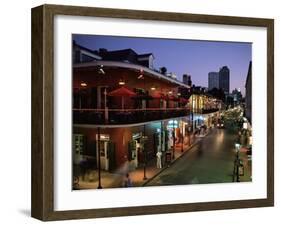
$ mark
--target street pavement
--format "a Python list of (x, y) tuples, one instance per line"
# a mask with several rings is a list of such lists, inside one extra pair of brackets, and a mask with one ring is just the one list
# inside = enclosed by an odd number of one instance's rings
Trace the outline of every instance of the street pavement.
[[(183, 154), (180, 149), (175, 152), (175, 159), (170, 166), (162, 169), (156, 168), (156, 160), (154, 159), (148, 163), (146, 171), (147, 180), (144, 180), (144, 175), (142, 167), (130, 172), (130, 177), (133, 183), (133, 187), (146, 186), (177, 185), (196, 184), (219, 183), (233, 182), (233, 177), (234, 161), (236, 156), (234, 143), (237, 139), (237, 135), (228, 131), (227, 129), (220, 129), (214, 128), (209, 130), (208, 134), (204, 136), (198, 136), (195, 142), (191, 148), (185, 147)], [(103, 188), (117, 188), (122, 186), (124, 179), (125, 172), (127, 172), (127, 168), (125, 166), (113, 173), (102, 171), (101, 174), (101, 183)], [(83, 180), (80, 176), (79, 189), (94, 189), (98, 187), (98, 175), (96, 170), (92, 170), (90, 173), (89, 171)], [(240, 181), (251, 181), (251, 163), (248, 159), (245, 151), (240, 151), (240, 158), (244, 161), (245, 175), (240, 177)]]
[[(180, 158), (176, 162), (149, 181), (145, 186), (173, 185), (192, 184), (221, 183), (232, 182), (233, 178), (233, 172), (234, 162), (236, 154), (234, 145), (236, 140), (236, 135), (225, 129), (212, 129), (207, 136), (203, 138), (196, 144), (185, 154)], [(251, 181), (251, 168), (246, 156), (246, 153), (240, 153), (240, 156), (244, 163), (245, 167), (245, 176), (240, 176), (240, 181)]]

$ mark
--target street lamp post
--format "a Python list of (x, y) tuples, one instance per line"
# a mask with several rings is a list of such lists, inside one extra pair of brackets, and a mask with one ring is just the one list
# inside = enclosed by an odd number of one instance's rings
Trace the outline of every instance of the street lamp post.
[(105, 122), (107, 125), (108, 121), (108, 114), (107, 99), (107, 87), (105, 87), (104, 94), (104, 116)]
[(236, 178), (236, 182), (240, 182), (240, 175), (239, 171), (240, 161), (239, 156), (240, 144), (236, 143), (235, 146), (236, 153), (236, 157), (234, 162), (233, 177), (233, 182), (235, 182), (235, 176)]
[(193, 100), (194, 102), (193, 98), (193, 94), (191, 94), (191, 114), (192, 128), (192, 134), (194, 131), (194, 105)]
[(172, 132), (173, 138), (173, 152), (172, 159), (176, 158), (175, 157), (175, 127), (174, 123), (175, 125), (175, 121), (173, 118), (173, 134)]
[(163, 129), (163, 121), (161, 121), (161, 134), (160, 138), (161, 136), (161, 141), (160, 146), (161, 144), (160, 148), (161, 146), (161, 152), (165, 151), (164, 150), (164, 143), (165, 135)]
[(143, 174), (144, 172), (143, 180), (146, 180), (147, 179), (146, 174), (146, 164), (147, 158), (146, 153), (147, 155), (145, 147), (146, 135), (146, 128), (144, 124), (143, 126), (143, 147), (144, 161), (144, 169)]
[(183, 117), (181, 121), (182, 121), (182, 141), (181, 152), (183, 152), (184, 138), (184, 133), (183, 135), (184, 129), (184, 128)]
[(96, 188), (100, 189), (102, 188), (101, 183), (101, 166), (100, 161), (101, 163), (100, 148), (100, 127), (98, 127), (98, 187)]

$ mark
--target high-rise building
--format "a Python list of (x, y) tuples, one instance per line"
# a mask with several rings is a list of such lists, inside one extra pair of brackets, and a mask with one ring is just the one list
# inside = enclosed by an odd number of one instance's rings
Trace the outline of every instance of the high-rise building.
[(184, 84), (187, 84), (188, 75), (187, 74), (183, 74), (183, 76), (182, 80)]
[(191, 76), (186, 74), (183, 74), (183, 79), (182, 79), (184, 84), (189, 85), (191, 88), (192, 84)]
[(213, 90), (211, 89), (215, 88), (219, 89), (219, 73), (217, 72), (209, 72), (208, 75), (208, 90)]
[(223, 90), (226, 94), (229, 94), (230, 84), (230, 71), (228, 67), (226, 66), (222, 66), (224, 67), (220, 68), (219, 75), (219, 88)]

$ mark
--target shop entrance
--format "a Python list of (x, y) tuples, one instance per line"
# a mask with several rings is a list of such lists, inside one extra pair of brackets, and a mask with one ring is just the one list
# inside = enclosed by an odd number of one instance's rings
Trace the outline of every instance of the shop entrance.
[[(96, 142), (96, 146), (97, 154), (96, 152), (97, 162), (98, 160), (98, 156), (99, 150), (100, 152), (100, 164), (101, 170), (105, 170), (108, 171), (109, 169), (109, 135), (105, 134), (100, 134), (100, 150), (98, 148), (98, 142)], [(96, 136), (96, 140), (98, 141), (98, 133)]]

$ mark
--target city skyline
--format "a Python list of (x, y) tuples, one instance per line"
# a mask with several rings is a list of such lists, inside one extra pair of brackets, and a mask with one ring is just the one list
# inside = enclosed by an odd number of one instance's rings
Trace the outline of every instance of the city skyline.
[(182, 75), (187, 74), (191, 75), (192, 83), (198, 86), (208, 87), (208, 73), (214, 71), (219, 71), (223, 66), (227, 66), (230, 70), (230, 92), (236, 88), (241, 90), (244, 97), (245, 91), (245, 85), (249, 62), (252, 56), (251, 43), (224, 42), (208, 41), (186, 40), (171, 39), (149, 38), (123, 37), (112, 36), (82, 35), (74, 34), (73, 39), (78, 44), (93, 50), (97, 50), (100, 48), (105, 48), (110, 51), (130, 48), (139, 54), (151, 53), (155, 56), (154, 64), (154, 68), (166, 67), (168, 72), (176, 73), (178, 81), (182, 81)]

